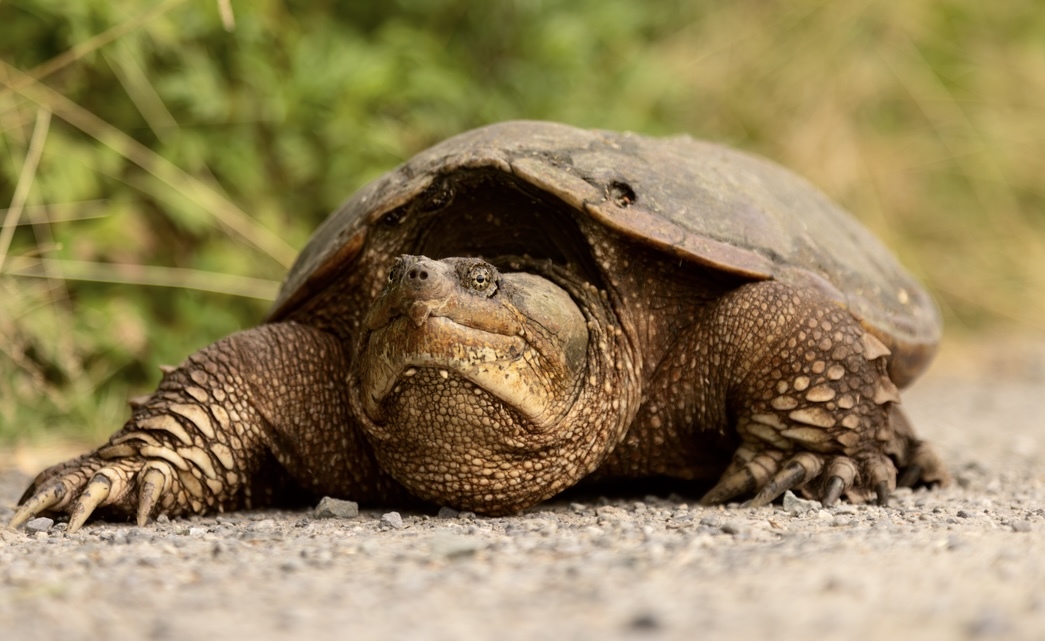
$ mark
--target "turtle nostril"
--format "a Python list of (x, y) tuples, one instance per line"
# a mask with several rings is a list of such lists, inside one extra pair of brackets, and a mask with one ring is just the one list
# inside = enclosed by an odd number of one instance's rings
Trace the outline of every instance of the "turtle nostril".
[(408, 277), (412, 280), (417, 278), (417, 270), (412, 270), (408, 272)]
[(428, 277), (428, 272), (426, 271), (421, 271), (419, 275), (420, 280), (426, 280)]

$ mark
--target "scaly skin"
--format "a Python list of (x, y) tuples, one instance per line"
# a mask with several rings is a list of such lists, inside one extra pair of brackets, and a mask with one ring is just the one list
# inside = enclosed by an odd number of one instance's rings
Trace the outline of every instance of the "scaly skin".
[(942, 468), (932, 453), (899, 424), (899, 392), (886, 373), (889, 350), (843, 309), (811, 291), (803, 292), (773, 281), (743, 286), (715, 303), (708, 325), (712, 334), (727, 337), (721, 344), (728, 380), (725, 386), (737, 400), (729, 402), (740, 444), (727, 471), (702, 501), (706, 504), (721, 503), (736, 496), (757, 492), (749, 505), (766, 505), (787, 490), (801, 487), (827, 504), (835, 503), (843, 491), (854, 501), (866, 500), (873, 493), (883, 505), (896, 485), (897, 467), (923, 466), (918, 481), (942, 482)]
[(600, 478), (639, 477), (655, 474), (688, 479), (715, 479), (719, 482), (701, 499), (704, 504), (724, 503), (740, 495), (753, 496), (750, 506), (766, 505), (791, 488), (832, 505), (843, 493), (856, 503), (874, 497), (884, 503), (897, 484), (897, 467), (903, 485), (948, 483), (947, 472), (928, 446), (916, 438), (898, 407), (899, 396), (886, 371), (888, 350), (843, 309), (814, 291), (801, 291), (773, 281), (743, 285), (707, 306), (699, 320), (674, 337), (643, 392), (645, 400), (626, 437), (597, 472)]
[[(897, 407), (899, 396), (887, 373), (888, 350), (843, 308), (817, 294), (767, 280), (671, 302), (674, 313), (652, 314), (642, 306), (665, 298), (655, 290), (629, 300), (620, 293), (643, 289), (619, 279), (601, 292), (562, 268), (515, 261), (553, 283), (505, 274), (476, 259), (401, 258), (356, 341), (346, 345), (329, 333), (296, 323), (278, 323), (239, 333), (198, 352), (171, 373), (108, 444), (88, 455), (42, 472), (26, 494), (12, 526), (43, 512), (68, 512), (73, 532), (95, 511), (145, 521), (156, 512), (177, 516), (267, 505), (280, 499), (281, 488), (313, 495), (327, 494), (373, 503), (398, 504), (413, 497), (490, 514), (510, 513), (532, 505), (585, 478), (628, 478), (658, 474), (718, 481), (702, 500), (709, 505), (752, 494), (751, 505), (764, 505), (791, 488), (832, 503), (844, 494), (856, 502), (875, 496), (884, 503), (897, 482), (944, 483), (948, 476), (931, 450), (915, 437)], [(604, 261), (620, 260), (603, 247)], [(730, 463), (722, 448), (735, 450)]]
[(342, 348), (331, 336), (295, 322), (266, 325), (232, 335), (190, 356), (178, 367), (166, 372), (156, 392), (137, 407), (125, 426), (94, 452), (42, 471), (27, 490), (11, 523), (15, 527), (42, 511), (69, 513), (69, 531), (76, 531), (95, 510), (118, 516), (134, 516), (141, 525), (155, 512), (175, 516), (267, 506), (298, 492), (307, 495), (351, 495), (365, 502), (403, 499), (405, 492), (378, 467), (366, 442), (353, 426), (344, 389), (336, 383), (347, 366)]

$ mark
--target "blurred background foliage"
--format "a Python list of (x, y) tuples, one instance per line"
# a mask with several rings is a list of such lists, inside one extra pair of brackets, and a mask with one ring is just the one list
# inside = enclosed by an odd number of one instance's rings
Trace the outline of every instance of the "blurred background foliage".
[(1040, 331), (1045, 325), (1045, 19), (1037, 0), (794, 1), (536, 0), (233, 1), (224, 13), (219, 0), (9, 0), (0, 3), (0, 208), (0, 338), (0, 442), (57, 434), (98, 440), (126, 419), (125, 398), (155, 386), (159, 363), (178, 363), (187, 353), (262, 318), (285, 270), (317, 224), (351, 192), (433, 142), (478, 125), (513, 118), (551, 119), (582, 126), (667, 134), (684, 132), (762, 153), (808, 177), (859, 216), (923, 279), (941, 302), (951, 336), (986, 330)]

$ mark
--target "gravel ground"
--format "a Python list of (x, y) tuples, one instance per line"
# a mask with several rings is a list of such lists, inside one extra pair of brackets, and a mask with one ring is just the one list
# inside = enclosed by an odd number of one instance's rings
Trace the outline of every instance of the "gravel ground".
[[(4, 639), (131, 639), (332, 637), (362, 639), (665, 639), (699, 637), (706, 639), (1045, 639), (1045, 418), (1045, 345), (1035, 343), (974, 351), (972, 358), (942, 358), (932, 375), (907, 394), (905, 404), (919, 430), (936, 443), (958, 482), (944, 491), (899, 491), (889, 507), (839, 505), (830, 509), (800, 501), (759, 509), (706, 509), (675, 496), (551, 503), (511, 518), (485, 518), (445, 510), (439, 514), (363, 512), (351, 518), (319, 518), (313, 512), (263, 512), (159, 523), (143, 528), (120, 524), (92, 524), (70, 537), (61, 524), (33, 523), (37, 531), (0, 530), (0, 633)], [(29, 479), (23, 472), (0, 470), (0, 522)]]

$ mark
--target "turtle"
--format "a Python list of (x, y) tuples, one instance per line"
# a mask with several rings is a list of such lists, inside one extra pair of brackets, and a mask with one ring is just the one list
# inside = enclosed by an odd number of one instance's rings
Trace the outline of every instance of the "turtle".
[(918, 438), (901, 409), (899, 392), (927, 369), (941, 336), (941, 317), (934, 301), (872, 234), (810, 183), (767, 159), (686, 136), (657, 138), (535, 121), (511, 121), (470, 130), (433, 146), (356, 192), (317, 229), (296, 260), (264, 322), (203, 348), (164, 372), (155, 394), (133, 402), (130, 419), (103, 446), (41, 472), (26, 491), (10, 523), (16, 527), (39, 513), (68, 513), (70, 533), (94, 515), (146, 524), (150, 519), (304, 503), (325, 496), (355, 500), (364, 506), (444, 506), (492, 516), (518, 513), (572, 488), (664, 478), (700, 488), (700, 503), (765, 507), (790, 489), (831, 506), (841, 500), (886, 503), (896, 487), (945, 485), (950, 476), (930, 444)]

